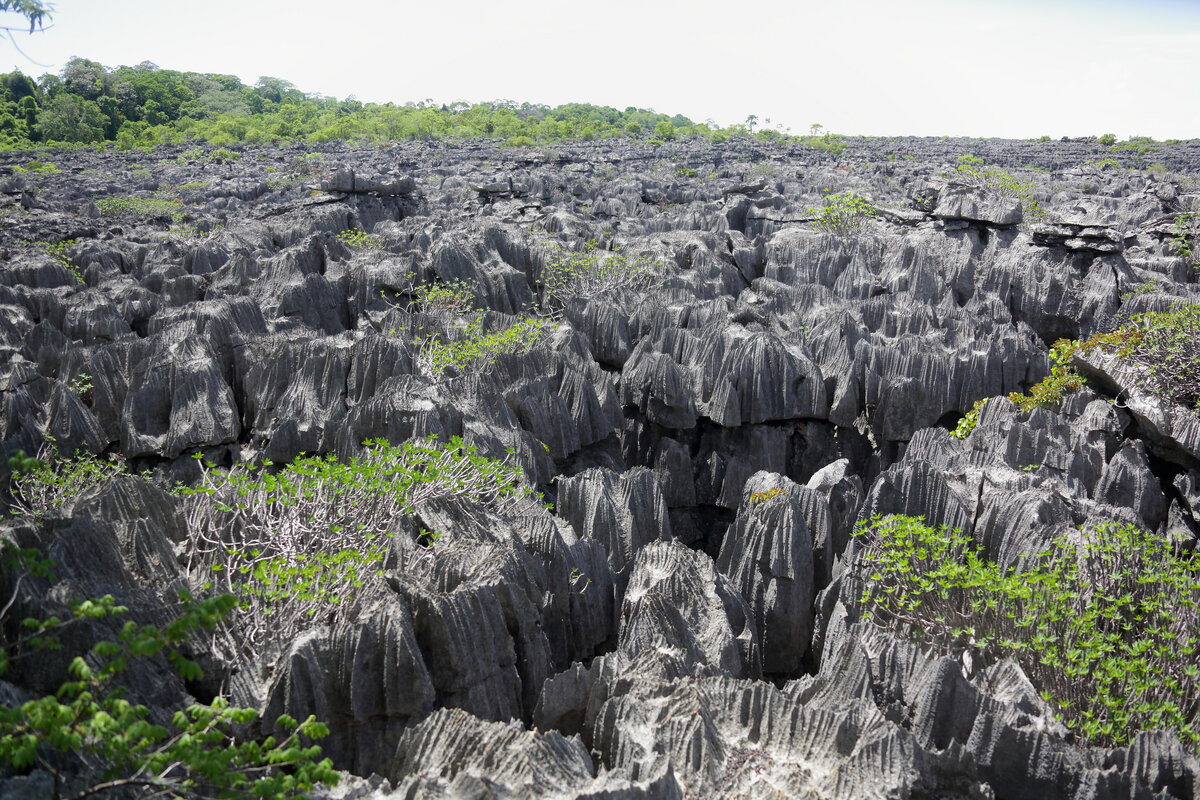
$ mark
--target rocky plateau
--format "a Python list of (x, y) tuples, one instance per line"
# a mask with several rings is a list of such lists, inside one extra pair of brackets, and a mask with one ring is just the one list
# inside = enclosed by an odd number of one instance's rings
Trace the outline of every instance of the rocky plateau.
[[(961, 530), (1013, 567), (1060, 533), (1095, 521), (1128, 521), (1191, 550), (1200, 534), (1200, 418), (1142, 395), (1119, 371), (1087, 363), (1088, 384), (1055, 410), (1022, 411), (1006, 399), (1049, 374), (1048, 345), (1109, 330), (1129, 315), (1200, 301), (1197, 271), (1172, 249), (1171, 221), (1200, 194), (1200, 145), (1163, 146), (1155, 156), (1168, 172), (1097, 168), (1095, 143), (849, 138), (841, 155), (740, 137), (726, 142), (577, 142), (532, 149), (418, 140), (381, 147), (247, 147), (228, 164), (188, 160), (183, 148), (51, 154), (59, 173), (20, 172), (30, 153), (0, 158), (0, 461), (45, 447), (123, 458), (129, 472), (37, 521), (13, 516), (0, 535), (49, 554), (57, 576), (19, 586), (12, 618), (59, 611), (69, 599), (111, 594), (138, 620), (162, 625), (176, 589), (189, 583), (184, 502), (163, 488), (200, 479), (197, 454), (221, 467), (316, 454), (361, 455), (365, 440), (460, 436), (487, 457), (511, 459), (545, 500), (492, 508), (457, 497), (418, 502), (394, 539), (384, 576), (288, 642), (238, 666), (197, 644), (208, 680), (184, 684), (162, 663), (131, 674), (131, 693), (158, 710), (223, 690), (272, 719), (315, 715), (332, 729), (321, 745), (346, 777), (327, 798), (584, 798), (601, 799), (770, 798), (1200, 798), (1200, 761), (1171, 733), (1146, 731), (1121, 748), (1082, 745), (1055, 717), (1022, 669), (1007, 658), (976, 668), (894, 636), (865, 617), (848, 570), (856, 524), (875, 515), (907, 514)], [(489, 330), (533, 313), (554, 250), (590, 243), (652, 264), (654, 285), (575, 299), (551, 319), (552, 331), (528, 352), (436, 376), (420, 368), (422, 331), (446, 322), (412, 307), (418, 285), (466, 281)], [(953, 179), (955, 159), (968, 153), (1030, 179), (1043, 214)], [(825, 197), (853, 190), (879, 210), (855, 235), (823, 234), (812, 226)], [(6, 674), (0, 690), (10, 701), (51, 691), (54, 657)], [(6, 776), (0, 795), (43, 797), (45, 775)], [(965, 440), (951, 433), (978, 400), (995, 397)], [(111, 198), (158, 198), (159, 204), (121, 208)]]

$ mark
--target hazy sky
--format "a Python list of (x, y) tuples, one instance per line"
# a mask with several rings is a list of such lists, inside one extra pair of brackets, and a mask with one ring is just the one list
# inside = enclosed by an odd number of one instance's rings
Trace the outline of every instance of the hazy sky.
[(1100, 135), (1200, 138), (1200, 0), (797, 0), (750, 2), (695, 0), (490, 0), (360, 0), (338, 3), (290, 0), (56, 0), (53, 26), (38, 34), (15, 33), (17, 43), (37, 65), (0, 39), (0, 68), (6, 61), (27, 74), (57, 73), (71, 56), (87, 57), (110, 67), (149, 60), (165, 68), (237, 75), (248, 84), (264, 74), (289, 80), (303, 91), (375, 102), (516, 100), (553, 105), (566, 102), (642, 107), (730, 125), (752, 114), (798, 133), (819, 122), (828, 130), (849, 134), (1031, 137)]

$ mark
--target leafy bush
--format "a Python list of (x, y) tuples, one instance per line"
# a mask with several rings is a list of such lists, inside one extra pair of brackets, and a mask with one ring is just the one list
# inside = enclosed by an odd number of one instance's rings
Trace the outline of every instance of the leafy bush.
[(53, 517), (61, 513), (72, 502), (101, 491), (113, 481), (125, 473), (125, 465), (122, 459), (110, 459), (79, 452), (72, 458), (62, 458), (55, 449), (53, 439), (49, 439), (38, 458), (30, 461), (12, 478), (13, 514), (25, 514), (35, 518)]
[(1058, 405), (1064, 396), (1084, 386), (1085, 381), (1072, 365), (1073, 355), (1101, 349), (1133, 369), (1135, 384), (1167, 403), (1181, 405), (1195, 412), (1200, 412), (1200, 305), (1179, 305), (1168, 311), (1139, 314), (1112, 332), (1093, 335), (1083, 342), (1060, 340), (1051, 348), (1051, 374), (1025, 393), (1011, 393), (1008, 398), (1023, 411)]
[(414, 302), (418, 310), (424, 313), (442, 317), (448, 317), (467, 314), (477, 310), (473, 282), (462, 280), (445, 282), (432, 282), (418, 285), (413, 289)]
[(1049, 407), (1058, 405), (1066, 395), (1084, 386), (1085, 382), (1071, 364), (1071, 358), (1080, 347), (1079, 343), (1068, 340), (1060, 340), (1050, 349), (1051, 374), (1030, 389), (1029, 394), (1010, 393), (1009, 398), (1017, 407), (1026, 412), (1039, 407)]
[(440, 378), (451, 368), (464, 373), (475, 373), (487, 370), (501, 354), (524, 354), (544, 341), (555, 325), (549, 320), (523, 319), (506, 328), (484, 333), (482, 318), (476, 318), (467, 322), (465, 328), (453, 332), (449, 338), (433, 335), (420, 340), (417, 362), (424, 373), (434, 378)]
[(979, 415), (986, 400), (986, 398), (975, 402), (971, 410), (959, 420), (954, 431), (952, 433), (957, 439), (962, 440), (966, 439), (973, 431), (977, 427)]
[(77, 282), (82, 285), (86, 284), (84, 277), (78, 266), (71, 261), (70, 248), (77, 243), (73, 238), (55, 243), (43, 241), (36, 242), (43, 251), (71, 273)]
[(349, 247), (356, 249), (380, 249), (384, 247), (385, 243), (384, 237), (380, 236), (356, 229), (348, 229), (338, 233), (337, 238)]
[(622, 289), (641, 291), (652, 288), (658, 281), (656, 266), (652, 258), (646, 254), (631, 258), (618, 251), (601, 250), (596, 240), (588, 240), (581, 250), (571, 250), (558, 243), (549, 241), (547, 261), (541, 272), (541, 293), (540, 304), (544, 312), (552, 314), (559, 312), (574, 299), (592, 299)]
[(219, 471), (204, 463), (199, 486), (177, 490), (185, 497), (184, 513), (188, 531), (189, 573), (199, 589), (232, 593), (239, 598), (234, 624), (249, 651), (293, 638), (315, 615), (324, 618), (353, 596), (364, 583), (375, 579), (388, 549), (388, 538), (402, 529), (414, 506), (422, 501), (455, 495), (501, 510), (531, 493), (518, 466), (485, 457), (456, 437), (444, 445), (431, 438), (395, 446), (383, 440), (368, 441), (365, 455), (341, 463), (332, 456), (300, 458), (275, 473), (270, 463)]
[(1122, 330), (1122, 347), (1117, 353), (1125, 362), (1138, 368), (1140, 386), (1166, 402), (1180, 405), (1200, 413), (1200, 305), (1179, 305), (1168, 311), (1137, 315)]
[(1200, 244), (1200, 212), (1190, 211), (1178, 214), (1173, 221), (1171, 229), (1173, 247), (1176, 253), (1183, 258), (1195, 269), (1200, 269), (1200, 253), (1197, 253), (1197, 248)]
[(1088, 742), (1105, 745), (1126, 743), (1138, 730), (1168, 727), (1192, 748), (1200, 743), (1200, 578), (1194, 559), (1176, 555), (1167, 541), (1129, 525), (1107, 525), (1058, 539), (1025, 570), (1004, 569), (985, 560), (981, 548), (959, 532), (932, 528), (918, 518), (890, 517), (865, 523), (855, 532), (863, 546), (850, 566), (865, 588), (861, 601), (874, 623), (929, 644), (936, 652), (957, 655), (967, 650), (986, 661), (1013, 656), (1067, 725)]
[(817, 231), (838, 236), (848, 236), (858, 233), (876, 213), (875, 208), (865, 199), (849, 192), (826, 196), (824, 207), (811, 211), (817, 216), (812, 225)]
[(995, 166), (987, 164), (983, 159), (970, 155), (964, 155), (959, 157), (953, 178), (959, 182), (978, 188), (991, 195), (1002, 198), (1020, 200), (1025, 213), (1032, 219), (1039, 219), (1045, 215), (1033, 195), (1034, 187), (1033, 183), (1021, 180), (1007, 171)]
[(1097, 137), (1097, 143), (1106, 146), (1111, 146), (1115, 144), (1117, 140), (1115, 134), (1107, 133)]
[[(258, 712), (249, 708), (232, 708), (222, 696), (207, 704), (196, 703), (175, 712), (169, 727), (150, 722), (148, 708), (126, 701), (119, 679), (133, 661), (163, 655), (185, 680), (202, 678), (199, 666), (178, 649), (193, 631), (211, 629), (232, 606), (235, 598), (225, 595), (194, 602), (188, 594), (181, 594), (181, 614), (163, 630), (126, 621), (115, 640), (96, 643), (87, 657), (76, 655), (69, 667), (71, 678), (56, 693), (14, 706), (0, 706), (0, 766), (18, 771), (38, 766), (52, 776), (56, 798), (64, 787), (80, 788), (75, 797), (134, 790), (138, 795), (186, 798), (234, 797), (297, 798), (320, 783), (336, 784), (339, 776), (317, 746), (305, 746), (303, 740), (327, 736), (328, 729), (312, 717), (301, 723), (282, 715), (276, 724), (292, 730), (281, 742), (273, 737), (260, 741), (237, 738), (234, 729), (256, 721)], [(58, 633), (80, 621), (122, 616), (128, 610), (107, 596), (71, 604), (71, 618), (25, 619), (22, 624), (25, 635), (0, 647), (0, 675), (5, 673), (13, 661), (49, 648), (60, 648)], [(0, 568), (15, 576), (11, 597), (0, 612), (0, 616), (10, 608), (24, 577), (51, 577), (52, 565), (35, 550), (22, 550), (4, 542)]]
[(61, 172), (59, 168), (51, 162), (44, 162), (36, 160), (31, 160), (23, 166), (19, 165), (13, 165), (13, 169), (15, 173), (51, 174)]
[(139, 197), (131, 196), (102, 198), (95, 203), (103, 216), (115, 217), (128, 214), (136, 217), (153, 216), (171, 216), (174, 221), (178, 222), (182, 221), (182, 211), (183, 201), (177, 198), (171, 198), (160, 195), (156, 195), (148, 197)]

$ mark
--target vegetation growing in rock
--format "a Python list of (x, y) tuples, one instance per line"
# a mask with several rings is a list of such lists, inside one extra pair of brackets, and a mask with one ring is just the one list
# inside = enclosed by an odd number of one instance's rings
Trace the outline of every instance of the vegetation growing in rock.
[(54, 261), (68, 270), (78, 283), (82, 285), (86, 283), (83, 275), (79, 268), (72, 262), (70, 250), (77, 242), (73, 238), (53, 243), (43, 241), (37, 243)]
[(388, 550), (388, 539), (403, 529), (407, 517), (418, 503), (453, 495), (500, 510), (531, 494), (520, 467), (480, 455), (475, 448), (455, 437), (443, 445), (434, 438), (393, 445), (383, 440), (369, 440), (365, 454), (342, 462), (330, 456), (300, 458), (276, 472), (269, 462), (221, 471), (205, 463), (199, 486), (178, 490), (185, 499), (190, 573), (199, 590), (229, 593), (239, 598), (234, 621), (240, 638), (253, 652), (268, 644), (280, 645), (304, 629), (311, 618), (325, 619), (341, 605), (349, 602), (366, 582), (376, 580)]
[(460, 280), (443, 282), (431, 282), (417, 285), (413, 290), (414, 302), (417, 310), (427, 314), (446, 317), (468, 314), (476, 310), (474, 282)]
[(1033, 183), (1021, 180), (1006, 170), (987, 164), (985, 160), (969, 154), (959, 157), (953, 177), (957, 181), (977, 188), (996, 197), (1020, 200), (1026, 217), (1033, 220), (1040, 219), (1044, 214), (1033, 194), (1035, 188)]
[(1173, 221), (1171, 229), (1173, 246), (1176, 253), (1183, 258), (1195, 269), (1200, 269), (1200, 253), (1197, 253), (1197, 249), (1200, 245), (1200, 212), (1190, 211), (1178, 214)]
[(872, 204), (862, 197), (847, 192), (826, 196), (823, 208), (812, 210), (816, 217), (812, 224), (815, 229), (823, 233), (840, 236), (848, 236), (858, 233), (877, 212)]
[(982, 548), (960, 532), (934, 528), (917, 518), (889, 517), (864, 524), (855, 533), (862, 547), (853, 561), (853, 573), (864, 582), (863, 602), (873, 604), (872, 621), (956, 657), (967, 651), (983, 665), (1003, 657), (1014, 657), (1066, 724), (1087, 741), (1098, 744), (1124, 744), (1139, 730), (1168, 727), (1194, 748), (1200, 741), (1200, 574), (1193, 559), (1175, 554), (1169, 542), (1130, 525), (1107, 525), (1058, 538), (1023, 570), (1005, 569), (985, 559)]
[(548, 254), (541, 273), (541, 293), (540, 304), (543, 311), (555, 315), (575, 299), (589, 300), (619, 290), (639, 291), (651, 288), (660, 280), (660, 274), (664, 269), (657, 266), (650, 256), (645, 254), (630, 258), (616, 250), (602, 250), (596, 240), (589, 240), (577, 251), (555, 242), (547, 242)]
[[(1185, 304), (1164, 312), (1151, 312), (1134, 316), (1125, 324), (1110, 333), (1097, 334), (1082, 342), (1061, 339), (1050, 350), (1051, 374), (1024, 393), (1014, 392), (1007, 396), (1020, 410), (1028, 412), (1036, 408), (1057, 406), (1065, 396), (1083, 387), (1086, 381), (1072, 363), (1075, 355), (1097, 350), (1113, 356), (1122, 364), (1133, 369), (1135, 385), (1169, 404), (1176, 404), (1200, 413), (1200, 306)], [(964, 440), (977, 425), (982, 399), (959, 422), (953, 435)]]
[(113, 196), (101, 198), (96, 204), (102, 215), (112, 217), (124, 215), (141, 216), (170, 216), (176, 222), (183, 220), (181, 216), (183, 201), (178, 198), (165, 197), (161, 193), (150, 196)]
[(337, 239), (345, 244), (349, 247), (356, 249), (383, 249), (385, 242), (384, 238), (359, 229), (351, 229), (342, 231), (337, 234)]
[(423, 373), (436, 379), (442, 377), (452, 370), (461, 373), (475, 373), (487, 370), (499, 356), (506, 354), (519, 355), (528, 352), (545, 340), (555, 326), (550, 320), (524, 318), (509, 326), (486, 332), (482, 316), (467, 320), (465, 326), (452, 328), (447, 335), (433, 334), (418, 341), (417, 361)]
[(14, 472), (11, 484), (13, 503), (12, 514), (24, 514), (36, 519), (59, 516), (67, 511), (73, 502), (101, 491), (126, 472), (123, 459), (111, 459), (86, 453), (77, 453), (71, 458), (61, 457), (56, 448), (52, 437), (48, 437), (48, 442), (36, 459), (22, 458), (20, 464), (10, 466)]
[[(321, 783), (335, 785), (340, 777), (318, 747), (305, 742), (328, 735), (328, 729), (311, 716), (301, 723), (282, 715), (275, 724), (291, 731), (283, 738), (248, 739), (235, 732), (258, 718), (255, 709), (231, 707), (223, 697), (176, 710), (168, 726), (151, 722), (147, 707), (128, 701), (120, 680), (134, 660), (164, 658), (186, 681), (202, 678), (200, 667), (180, 649), (192, 632), (211, 629), (234, 604), (233, 596), (223, 595), (196, 601), (185, 593), (180, 598), (180, 615), (163, 629), (127, 621), (114, 640), (99, 641), (86, 655), (77, 655), (69, 664), (70, 675), (56, 693), (13, 705), (0, 705), (0, 767), (20, 771), (36, 767), (51, 775), (54, 799), (69, 791), (74, 799), (132, 790), (144, 796), (191, 798), (229, 797), (296, 798)], [(0, 650), (0, 676), (6, 673), (14, 662), (61, 645), (59, 634), (80, 622), (123, 616), (128, 610), (107, 596), (73, 603), (70, 618), (24, 619), (20, 638), (5, 640)], [(6, 540), (0, 547), (0, 571), (5, 572), (12, 593), (0, 610), (1, 623), (27, 578), (51, 578), (54, 566), (35, 549), (19, 549)]]
[(783, 494), (784, 490), (778, 487), (774, 487), (765, 491), (755, 492), (750, 495), (750, 500), (751, 504), (759, 504), (764, 503), (777, 496)]

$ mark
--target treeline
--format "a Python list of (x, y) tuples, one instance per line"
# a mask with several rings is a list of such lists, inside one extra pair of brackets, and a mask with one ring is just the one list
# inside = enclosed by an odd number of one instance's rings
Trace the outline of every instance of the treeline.
[[(161, 69), (149, 62), (110, 69), (89, 59), (73, 58), (59, 75), (44, 75), (36, 81), (18, 71), (0, 76), (0, 149), (23, 149), (46, 146), (113, 142), (122, 149), (144, 148), (196, 139), (217, 146), (297, 140), (318, 143), (336, 140), (370, 142), (439, 137), (486, 137), (503, 139), (516, 146), (572, 139), (595, 139), (621, 136), (662, 140), (700, 136), (722, 141), (732, 135), (751, 134), (768, 139), (791, 138), (773, 130), (753, 131), (754, 117), (745, 125), (721, 127), (631, 107), (625, 109), (574, 103), (555, 107), (507, 101), (440, 105), (427, 101), (402, 105), (362, 103), (351, 97), (344, 100), (304, 93), (286, 80), (263, 76), (251, 87), (232, 76)], [(803, 138), (804, 142), (830, 150), (838, 144), (836, 135)]]

